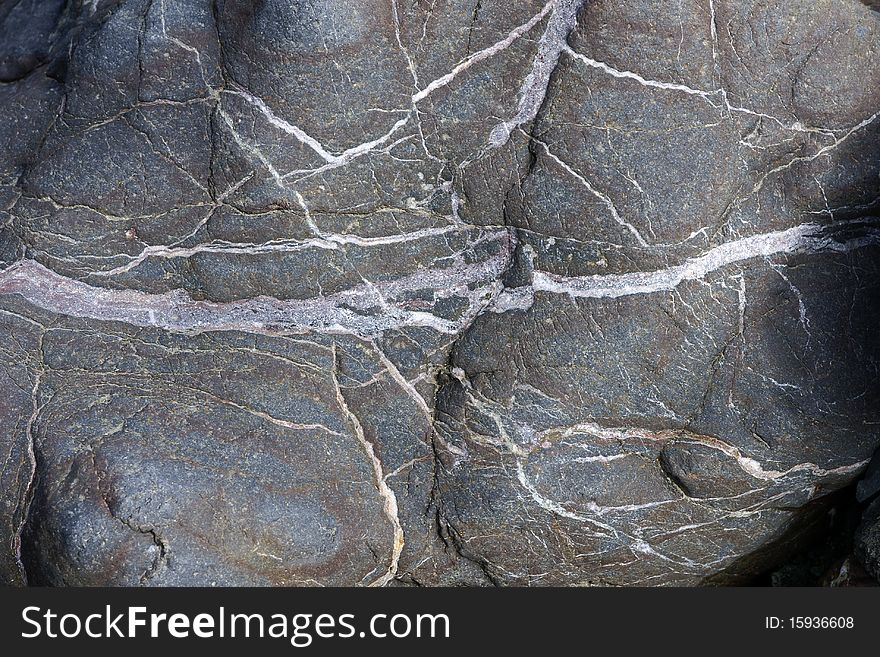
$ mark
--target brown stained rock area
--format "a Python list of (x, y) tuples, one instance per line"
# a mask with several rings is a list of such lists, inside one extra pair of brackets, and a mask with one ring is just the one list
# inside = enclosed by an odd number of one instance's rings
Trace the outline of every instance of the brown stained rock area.
[[(858, 1), (687, 0), (666, 4), (601, 0), (364, 1), (114, 0), (31, 3), (0, 2), (0, 305), (1, 581), (12, 584), (159, 585), (677, 585), (746, 583), (773, 569), (818, 530), (843, 489), (857, 482), (878, 446), (878, 165), (880, 14)], [(866, 514), (846, 573), (876, 573), (876, 518)]]

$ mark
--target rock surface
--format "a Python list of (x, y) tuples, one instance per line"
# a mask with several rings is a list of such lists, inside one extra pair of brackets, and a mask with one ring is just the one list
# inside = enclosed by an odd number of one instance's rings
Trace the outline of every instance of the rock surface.
[(864, 476), (858, 483), (856, 489), (857, 500), (866, 506), (862, 514), (860, 526), (856, 530), (854, 538), (854, 562), (861, 567), (878, 582), (880, 582), (880, 451), (872, 460)]
[(871, 504), (865, 512), (863, 522), (856, 535), (856, 556), (866, 571), (880, 582), (880, 498)]
[(259, 584), (682, 585), (743, 581), (777, 561), (799, 531), (825, 512), (824, 497), (858, 479), (880, 442), (878, 371), (880, 302), (880, 13), (858, 0), (681, 0), (677, 3), (599, 0), (70, 0), (0, 0), (0, 439), (3, 447), (0, 579), (10, 584), (95, 585)]

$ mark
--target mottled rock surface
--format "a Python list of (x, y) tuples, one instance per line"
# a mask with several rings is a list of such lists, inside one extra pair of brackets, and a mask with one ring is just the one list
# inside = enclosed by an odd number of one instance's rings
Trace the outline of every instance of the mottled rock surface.
[(740, 582), (775, 565), (828, 508), (827, 495), (857, 480), (880, 443), (880, 269), (880, 13), (858, 0), (681, 0), (671, 3), (601, 0), (0, 0), (0, 508), (0, 580), (13, 584), (251, 584), (684, 585)]

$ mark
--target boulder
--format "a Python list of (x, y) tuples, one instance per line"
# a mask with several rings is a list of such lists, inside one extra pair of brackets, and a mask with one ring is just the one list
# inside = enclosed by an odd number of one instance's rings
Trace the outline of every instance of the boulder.
[(604, 0), (417, 0), (80, 0), (73, 2), (0, 2), (0, 426), (0, 582), (19, 585), (686, 585), (742, 582), (784, 560), (788, 547), (827, 512), (827, 496), (857, 480), (880, 444), (877, 329), (880, 312), (880, 14), (860, 0), (682, 0), (677, 4)]

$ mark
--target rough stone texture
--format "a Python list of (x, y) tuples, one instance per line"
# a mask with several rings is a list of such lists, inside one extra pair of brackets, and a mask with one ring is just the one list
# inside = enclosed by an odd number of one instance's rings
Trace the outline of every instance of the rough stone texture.
[(680, 0), (676, 3), (599, 0), (69, 0), (0, 0), (0, 432), (3, 449), (0, 578), (11, 584), (732, 584), (771, 567), (827, 509), (824, 496), (857, 480), (880, 441), (878, 248), (880, 241), (880, 14), (858, 0)]
[(855, 555), (866, 571), (880, 582), (880, 497), (869, 506), (864, 515), (863, 522), (856, 534), (856, 540)]
[(861, 516), (861, 523), (855, 532), (854, 541), (853, 557), (850, 561), (863, 569), (880, 584), (880, 450), (872, 460), (865, 474), (856, 486), (856, 499), (865, 507)]
[(856, 485), (856, 496), (858, 502), (865, 503), (869, 501), (880, 493), (880, 452), (878, 452), (871, 461), (863, 476)]

